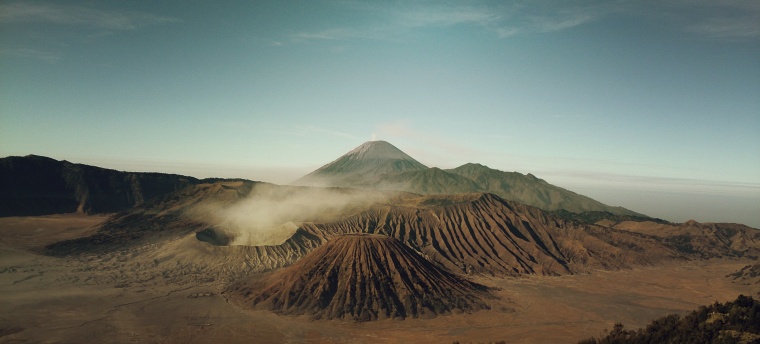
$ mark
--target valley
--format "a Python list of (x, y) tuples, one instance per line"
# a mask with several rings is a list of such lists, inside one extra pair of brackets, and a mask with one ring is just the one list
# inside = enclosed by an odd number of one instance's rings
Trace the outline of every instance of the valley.
[[(0, 299), (6, 312), (0, 315), (0, 342), (79, 343), (136, 343), (148, 341), (162, 343), (204, 343), (211, 342), (246, 343), (255, 338), (262, 342), (347, 343), (395, 343), (410, 342), (433, 343), (505, 341), (515, 343), (555, 342), (571, 343), (603, 332), (618, 321), (630, 326), (642, 326), (655, 317), (689, 311), (700, 305), (729, 300), (740, 294), (757, 295), (757, 285), (738, 284), (725, 276), (751, 263), (752, 259), (727, 258), (704, 260), (677, 261), (651, 266), (610, 270), (594, 270), (588, 273), (558, 276), (476, 277), (473, 281), (498, 289), (494, 292), (499, 299), (490, 310), (445, 315), (429, 318), (388, 319), (369, 322), (356, 322), (348, 320), (315, 320), (308, 316), (285, 316), (262, 310), (243, 309), (228, 301), (227, 284), (222, 281), (196, 281), (169, 274), (141, 284), (133, 281), (133, 272), (123, 271), (119, 264), (106, 265), (94, 260), (49, 257), (30, 252), (20, 244), (26, 240), (18, 234), (3, 237), (0, 256)], [(60, 234), (64, 229), (47, 229), (47, 235)], [(0, 228), (7, 228), (8, 217), (0, 220)], [(176, 267), (176, 261), (168, 260), (160, 264)], [(83, 225), (73, 218), (70, 229)], [(118, 261), (118, 254), (112, 254), (109, 261)], [(32, 223), (35, 218), (23, 218)]]

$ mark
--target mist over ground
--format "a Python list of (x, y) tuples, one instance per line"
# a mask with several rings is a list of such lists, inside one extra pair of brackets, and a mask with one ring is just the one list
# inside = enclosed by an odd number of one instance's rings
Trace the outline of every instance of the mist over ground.
[(225, 204), (218, 202), (207, 202), (193, 208), (190, 216), (197, 218), (234, 237), (231, 245), (241, 245), (252, 246), (281, 244), (295, 233), (300, 223), (314, 221), (328, 221), (338, 216), (357, 211), (368, 205), (385, 200), (388, 194), (374, 191), (336, 188), (293, 187), (265, 184), (256, 184), (248, 196), (232, 204)]

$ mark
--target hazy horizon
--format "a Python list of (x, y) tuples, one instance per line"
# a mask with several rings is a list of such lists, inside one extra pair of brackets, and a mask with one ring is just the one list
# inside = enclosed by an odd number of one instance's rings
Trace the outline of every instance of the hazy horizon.
[(348, 1), (319, 1), (295, 5), (278, 2), (229, 2), (208, 6), (173, 1), (116, 3), (23, 1), (0, 3), (0, 156), (35, 154), (120, 170), (168, 172), (199, 177), (237, 177), (285, 184), (329, 162), (373, 137), (388, 141), (429, 167), (451, 168), (473, 161), (499, 170), (533, 174), (549, 182), (603, 202), (672, 221), (737, 222), (760, 228), (760, 3), (753, 1), (706, 2), (673, 0), (657, 2), (600, 1), (414, 2), (379, 4)]

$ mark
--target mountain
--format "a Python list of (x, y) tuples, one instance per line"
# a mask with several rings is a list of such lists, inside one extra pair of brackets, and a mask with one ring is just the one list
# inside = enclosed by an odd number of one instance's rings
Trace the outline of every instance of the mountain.
[[(546, 275), (562, 275), (654, 265), (674, 260), (737, 257), (756, 258), (760, 248), (760, 230), (733, 224), (682, 224), (664, 228), (662, 223), (627, 220), (617, 224), (591, 223), (559, 217), (532, 206), (504, 200), (493, 194), (425, 195), (372, 190), (283, 186), (247, 181), (214, 181), (192, 185), (114, 215), (88, 235), (46, 245), (44, 253), (51, 256), (120, 256), (129, 254), (129, 269), (135, 271), (134, 282), (149, 280), (164, 273), (163, 261), (178, 260), (182, 262), (182, 269), (171, 269), (171, 280), (235, 280), (245, 274), (267, 272), (288, 267), (336, 238), (349, 234), (372, 234), (390, 237), (420, 254), (429, 262), (454, 274), (495, 276)], [(231, 216), (258, 222), (263, 214), (271, 214), (269, 228), (251, 223), (232, 221)], [(326, 203), (326, 207), (310, 212), (302, 211), (310, 205)], [(255, 231), (261, 240), (237, 240), (241, 237), (250, 239)], [(271, 240), (270, 234), (277, 234), (277, 240)], [(747, 273), (748, 282), (754, 277)]]
[(300, 315), (304, 314), (323, 319), (345, 319), (365, 321), (389, 318), (403, 318), (447, 314), (453, 311), (468, 311), (491, 308), (485, 300), (489, 298), (487, 288), (450, 273), (425, 260), (421, 255), (395, 239), (381, 235), (342, 235), (334, 238), (288, 267), (259, 279), (248, 280), (229, 290), (242, 299), (241, 303), (249, 307), (271, 310), (283, 314)]
[(560, 210), (565, 210), (575, 213), (579, 213), (591, 211), (603, 211), (618, 215), (624, 215), (641, 216), (639, 214), (621, 207), (612, 207), (590, 198), (551, 184), (530, 174), (524, 175), (517, 172), (507, 172), (496, 170), (480, 164), (469, 163), (446, 171), (473, 181), (481, 189), (478, 191), (493, 193), (503, 198), (551, 211)]
[(411, 171), (385, 176), (376, 184), (378, 188), (392, 190), (402, 190), (422, 194), (452, 194), (469, 193), (481, 191), (482, 187), (472, 180), (434, 167), (425, 170), (417, 171)]
[(375, 181), (385, 175), (413, 171), (423, 171), (428, 168), (386, 141), (369, 141), (359, 146), (332, 162), (314, 171), (293, 183), (297, 185), (332, 186), (360, 186), (368, 182)]
[(200, 182), (195, 178), (177, 175), (156, 173), (137, 173), (125, 172), (56, 160), (40, 156), (31, 155), (23, 157), (12, 157), (0, 158), (0, 216), (12, 216), (43, 215), (59, 213), (108, 213), (122, 211), (182, 188)]
[(705, 259), (726, 256), (743, 256), (757, 259), (760, 255), (760, 230), (740, 224), (726, 223), (701, 223), (692, 220), (682, 223), (676, 224), (647, 221), (622, 221), (610, 227), (616, 229), (625, 230), (659, 238), (668, 245), (686, 253), (698, 255)]
[(609, 206), (590, 198), (551, 184), (530, 174), (525, 175), (517, 172), (503, 172), (479, 164), (469, 163), (453, 169), (428, 168), (386, 141), (371, 141), (363, 144), (332, 162), (295, 181), (294, 185), (331, 186), (404, 191), (422, 194), (449, 194), (479, 192), (493, 193), (505, 199), (522, 203), (551, 211), (564, 210), (576, 213), (595, 211), (607, 212), (616, 215), (644, 216), (625, 208)]
[[(214, 252), (214, 257), (191, 254), (194, 264), (211, 264), (215, 261), (226, 262), (223, 266), (242, 266), (257, 273), (286, 267), (336, 237), (346, 234), (379, 234), (394, 238), (417, 252), (421, 252), (427, 260), (454, 273), (511, 276), (527, 274), (558, 275), (587, 272), (596, 269), (615, 269), (651, 264), (683, 256), (677, 249), (664, 244), (665, 238), (659, 239), (622, 229), (615, 229), (558, 218), (537, 208), (504, 200), (493, 194), (425, 195), (369, 190), (330, 188), (290, 187), (248, 182), (216, 182), (193, 185), (150, 202), (115, 215), (90, 236), (48, 245), (45, 253), (56, 256), (110, 252), (116, 250), (132, 250), (164, 240), (182, 241), (201, 252)], [(255, 228), (243, 223), (236, 227), (229, 225), (231, 215), (247, 217), (251, 214), (279, 212), (271, 227), (281, 232), (284, 223), (293, 223), (288, 232), (279, 242), (246, 242), (236, 244), (238, 237), (253, 229), (260, 233), (267, 228)], [(302, 212), (305, 204), (331, 202), (332, 215), (326, 216), (322, 211), (306, 217)], [(157, 255), (177, 256), (182, 253), (163, 248)], [(288, 199), (299, 199), (285, 210), (280, 204)], [(280, 210), (267, 206), (273, 199)]]

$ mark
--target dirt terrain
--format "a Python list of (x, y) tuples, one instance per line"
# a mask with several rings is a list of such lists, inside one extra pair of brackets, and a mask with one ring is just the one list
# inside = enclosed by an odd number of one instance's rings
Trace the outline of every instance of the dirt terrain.
[(229, 290), (228, 296), (239, 300), (239, 304), (244, 307), (272, 310), (279, 314), (311, 315), (316, 319), (342, 319), (364, 321), (391, 318), (398, 319), (428, 317), (444, 314), (468, 312), (491, 308), (486, 300), (495, 298), (487, 294), (487, 288), (438, 267), (398, 240), (384, 235), (349, 234), (334, 238), (288, 267), (262, 277), (254, 276), (238, 283)]
[[(654, 265), (558, 276), (496, 277), (475, 276), (475, 282), (497, 289), (493, 292), (504, 304), (469, 314), (441, 315), (431, 319), (381, 320), (365, 323), (343, 320), (314, 320), (309, 316), (283, 316), (264, 310), (247, 310), (231, 304), (223, 293), (236, 272), (231, 266), (226, 272), (200, 269), (187, 262), (211, 245), (186, 239), (171, 241), (162, 245), (138, 247), (131, 250), (72, 257), (53, 257), (41, 255), (35, 249), (51, 242), (89, 235), (106, 217), (65, 216), (0, 218), (0, 318), (0, 343), (32, 342), (47, 343), (120, 343), (295, 342), (318, 343), (345, 342), (433, 342), (437, 343), (506, 341), (516, 343), (556, 342), (569, 343), (598, 334), (616, 322), (624, 322), (628, 328), (645, 325), (649, 320), (669, 313), (690, 311), (699, 305), (734, 299), (739, 294), (756, 295), (758, 286), (736, 283), (726, 276), (756, 262), (750, 259), (675, 260)], [(159, 256), (154, 253), (171, 246), (195, 248), (185, 256)]]

